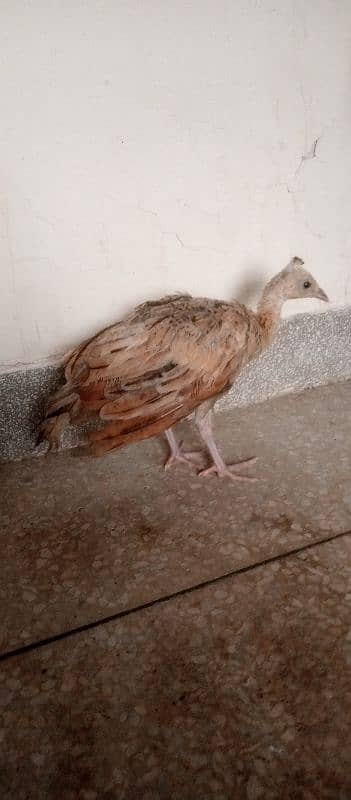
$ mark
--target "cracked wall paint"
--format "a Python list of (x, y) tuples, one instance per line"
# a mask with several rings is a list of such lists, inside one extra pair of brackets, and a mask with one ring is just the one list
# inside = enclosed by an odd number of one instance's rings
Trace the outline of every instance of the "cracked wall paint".
[(298, 166), (295, 173), (295, 177), (297, 175), (305, 161), (311, 160), (317, 157), (317, 147), (321, 137), (317, 137), (314, 141), (311, 146), (307, 151), (307, 152), (302, 154), (299, 165)]
[[(182, 291), (228, 298), (234, 296), (253, 304), (264, 281), (298, 251), (337, 306), (349, 302), (351, 198), (345, 177), (351, 170), (351, 143), (348, 109), (349, 54), (351, 50), (351, 12), (348, 0), (339, 0), (337, 15), (331, 3), (277, 4), (271, 0), (218, 4), (211, 0), (193, 4), (150, 1), (147, 12), (134, 0), (124, 4), (86, 2), (83, 15), (78, 7), (64, 8), (56, 1), (47, 8), (37, 0), (22, 9), (20, 26), (14, 3), (3, 0), (0, 44), (4, 68), (0, 73), (2, 112), (0, 124), (2, 170), (0, 210), (6, 209), (6, 224), (0, 213), (0, 364), (32, 363), (63, 352), (115, 320), (137, 302), (169, 292)], [(285, 312), (320, 310), (317, 304), (288, 304)]]

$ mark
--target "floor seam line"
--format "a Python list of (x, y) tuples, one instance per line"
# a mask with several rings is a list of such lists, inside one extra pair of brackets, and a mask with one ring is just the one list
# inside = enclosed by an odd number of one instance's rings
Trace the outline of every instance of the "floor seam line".
[(5, 652), (0, 655), (0, 662), (31, 652), (100, 627), (109, 623), (147, 610), (166, 603), (172, 600), (192, 593), (211, 586), (228, 579), (245, 574), (301, 553), (351, 535), (351, 529), (331, 535), (326, 538), (316, 540), (284, 552), (266, 558), (259, 561), (230, 571), (190, 586), (179, 589), (173, 592), (120, 611), (110, 615), (52, 635)]

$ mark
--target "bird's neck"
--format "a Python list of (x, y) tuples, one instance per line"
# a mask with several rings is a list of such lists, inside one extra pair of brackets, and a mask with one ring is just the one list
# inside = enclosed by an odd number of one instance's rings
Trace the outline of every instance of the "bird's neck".
[(264, 290), (257, 309), (257, 317), (266, 339), (270, 340), (273, 337), (279, 325), (281, 317), (281, 312), (284, 299), (281, 292), (277, 289), (276, 285), (271, 282)]

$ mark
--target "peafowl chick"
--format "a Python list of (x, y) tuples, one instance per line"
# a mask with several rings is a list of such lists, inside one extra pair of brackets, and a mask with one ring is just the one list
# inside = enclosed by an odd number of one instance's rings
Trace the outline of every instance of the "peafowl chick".
[[(291, 299), (312, 298), (328, 301), (327, 296), (309, 272), (304, 269), (302, 260), (296, 257), (264, 287), (256, 313), (236, 301), (228, 302), (181, 295), (170, 296), (140, 305), (120, 321), (99, 333), (74, 351), (66, 365), (64, 386), (58, 390), (50, 400), (41, 429), (41, 439), (47, 439), (51, 445), (59, 446), (61, 433), (67, 424), (77, 424), (92, 418), (99, 422), (99, 429), (90, 431), (86, 454), (101, 456), (125, 445), (165, 433), (170, 450), (165, 466), (166, 470), (178, 462), (187, 464), (203, 476), (214, 474), (234, 481), (255, 480), (244, 472), (256, 459), (229, 465), (225, 463), (217, 447), (212, 430), (212, 412), (217, 399), (230, 388), (244, 366), (269, 346), (277, 330), (284, 302)], [(206, 464), (203, 453), (185, 451), (177, 441), (173, 427), (194, 411), (198, 430), (205, 446)]]

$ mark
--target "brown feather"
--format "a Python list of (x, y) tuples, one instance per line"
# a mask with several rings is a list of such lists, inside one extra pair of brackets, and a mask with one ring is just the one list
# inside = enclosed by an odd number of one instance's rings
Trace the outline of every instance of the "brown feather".
[[(97, 455), (162, 432), (181, 419), (202, 403), (226, 390), (242, 367), (263, 345), (263, 332), (256, 315), (238, 303), (228, 303), (184, 295), (167, 297), (158, 301), (145, 303), (137, 308), (123, 320), (103, 331), (73, 352), (66, 367), (66, 384), (51, 400), (43, 426), (44, 433), (49, 440), (55, 440), (65, 423), (79, 421), (91, 415), (106, 423), (102, 428), (89, 434), (92, 455)], [(64, 420), (58, 421), (63, 412)]]

